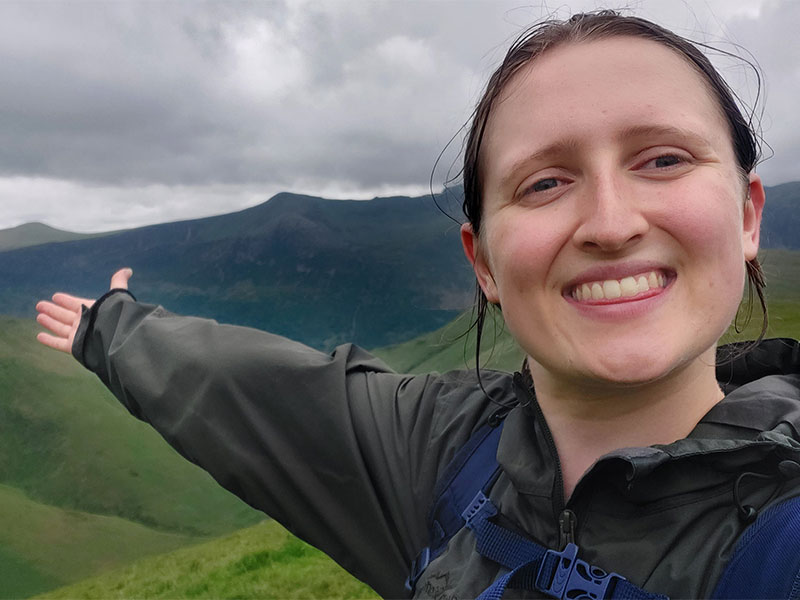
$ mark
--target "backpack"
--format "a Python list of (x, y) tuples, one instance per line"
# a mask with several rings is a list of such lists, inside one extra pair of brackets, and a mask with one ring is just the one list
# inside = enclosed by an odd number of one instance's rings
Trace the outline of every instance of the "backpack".
[[(669, 600), (667, 596), (648, 592), (634, 585), (617, 573), (609, 573), (578, 558), (579, 548), (571, 542), (561, 551), (549, 549), (495, 523), (490, 519), (499, 512), (488, 497), (489, 490), (502, 471), (495, 457), (503, 425), (499, 422), (487, 424), (478, 429), (462, 448), (458, 450), (434, 488), (434, 501), (428, 517), (429, 544), (412, 563), (405, 589), (411, 592), (427, 566), (445, 550), (450, 539), (463, 527), (471, 529), (475, 535), (477, 552), (509, 570), (479, 595), (479, 600), (499, 600), (508, 588), (537, 590), (553, 598), (579, 600)], [(727, 565), (712, 594), (715, 599), (800, 599), (800, 497), (795, 497), (766, 509), (742, 534)]]

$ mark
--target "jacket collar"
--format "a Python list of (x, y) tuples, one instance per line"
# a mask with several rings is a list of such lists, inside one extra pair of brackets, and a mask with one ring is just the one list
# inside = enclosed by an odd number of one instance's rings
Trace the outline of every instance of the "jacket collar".
[[(665, 464), (691, 460), (696, 466), (731, 472), (753, 469), (756, 463), (776, 463), (787, 458), (800, 463), (800, 343), (787, 339), (763, 340), (745, 355), (735, 356), (742, 348), (742, 344), (721, 347), (718, 352), (718, 380), (728, 395), (712, 408), (688, 437), (668, 445), (620, 449), (600, 458), (590, 470), (589, 475), (600, 469), (606, 478), (622, 477), (629, 482), (649, 475)], [(552, 497), (559, 476), (557, 455), (549, 429), (533, 394), (530, 376), (523, 372), (513, 376), (518, 405), (507, 417), (497, 454), (499, 462), (519, 493)]]

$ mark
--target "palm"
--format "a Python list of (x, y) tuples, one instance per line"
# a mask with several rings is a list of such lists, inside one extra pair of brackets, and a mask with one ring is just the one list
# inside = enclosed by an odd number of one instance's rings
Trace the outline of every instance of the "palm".
[[(37, 321), (50, 332), (40, 332), (37, 336), (38, 341), (47, 346), (66, 353), (71, 353), (72, 346), (82, 313), (82, 306), (91, 307), (95, 301), (59, 292), (52, 297), (52, 301), (39, 301), (35, 307), (38, 312)], [(111, 288), (122, 288), (127, 289), (127, 283), (132, 273), (131, 269), (122, 269), (114, 274), (111, 279)]]

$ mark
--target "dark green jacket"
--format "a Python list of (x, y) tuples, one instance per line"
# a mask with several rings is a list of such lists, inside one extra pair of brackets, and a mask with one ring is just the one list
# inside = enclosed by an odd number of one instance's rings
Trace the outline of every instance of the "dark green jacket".
[[(403, 586), (410, 562), (427, 541), (425, 519), (439, 474), (455, 452), (496, 409), (479, 388), (472, 371), (410, 376), (396, 374), (379, 360), (348, 344), (328, 355), (268, 333), (172, 314), (160, 307), (135, 302), (126, 294), (114, 293), (84, 313), (72, 353), (98, 375), (133, 415), (152, 424), (179, 452), (205, 469), (222, 485), (325, 552), (385, 597), (407, 597)], [(689, 437), (669, 445), (619, 450), (600, 459), (581, 480), (565, 506), (559, 465), (550, 433), (523, 375), (483, 372), (483, 385), (493, 398), (522, 404), (507, 415), (497, 456), (504, 470), (490, 495), (505, 517), (532, 538), (554, 549), (561, 545), (557, 518), (566, 507), (577, 515), (575, 538), (584, 560), (625, 577), (648, 590), (684, 599), (708, 596), (744, 526), (733, 495), (735, 481), (743, 472), (769, 473), (772, 479), (744, 476), (739, 483), (740, 502), (761, 509), (785, 497), (800, 494), (800, 479), (787, 479), (777, 467), (782, 460), (800, 461), (800, 349), (795, 341), (773, 340), (718, 371), (727, 396), (706, 415)], [(430, 565), (418, 584), (416, 596), (441, 599), (476, 597), (499, 573), (498, 566), (475, 554), (472, 533), (465, 529), (454, 537), (445, 553)]]

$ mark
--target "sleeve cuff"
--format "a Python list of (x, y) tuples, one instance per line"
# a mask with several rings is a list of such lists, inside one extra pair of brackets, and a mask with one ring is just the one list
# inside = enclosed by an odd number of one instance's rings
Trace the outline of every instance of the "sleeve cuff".
[(86, 340), (94, 325), (95, 320), (100, 307), (107, 299), (119, 293), (126, 294), (136, 301), (135, 297), (129, 290), (122, 288), (112, 288), (95, 301), (91, 307), (82, 306), (81, 319), (72, 344), (71, 353), (82, 365), (87, 366), (85, 360), (85, 348)]

